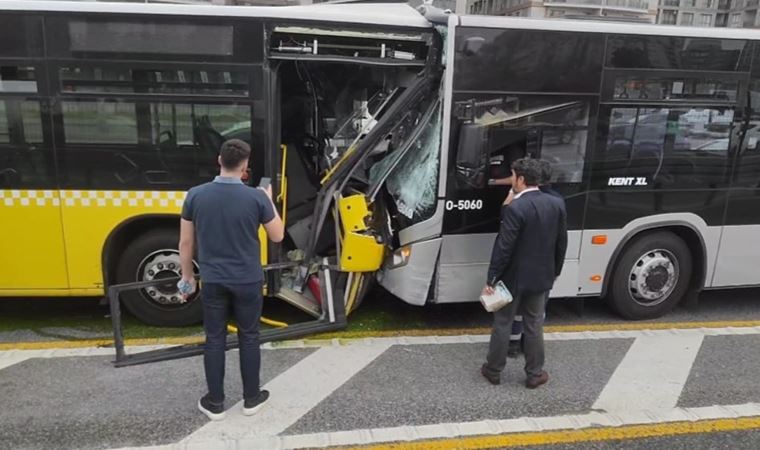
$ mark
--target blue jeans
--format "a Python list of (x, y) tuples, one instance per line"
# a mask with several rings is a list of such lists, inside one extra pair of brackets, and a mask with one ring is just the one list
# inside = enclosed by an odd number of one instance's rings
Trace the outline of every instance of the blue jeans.
[(245, 399), (257, 398), (259, 394), (261, 357), (259, 339), (259, 323), (263, 305), (262, 282), (245, 284), (203, 283), (201, 292), (206, 340), (204, 350), (204, 366), (210, 399), (214, 403), (222, 403), (224, 399), (225, 356), (228, 312), (232, 308), (238, 329), (240, 367)]

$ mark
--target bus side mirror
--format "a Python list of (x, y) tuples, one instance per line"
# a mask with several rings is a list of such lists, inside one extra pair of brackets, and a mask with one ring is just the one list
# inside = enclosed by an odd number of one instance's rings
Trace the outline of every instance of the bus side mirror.
[(485, 38), (477, 36), (475, 36), (466, 39), (461, 45), (459, 49), (459, 52), (468, 57), (473, 56), (478, 53), (481, 49), (485, 42)]
[(486, 188), (488, 180), (488, 165), (487, 130), (489, 128), (472, 124), (464, 124), (460, 129), (455, 168), (455, 174), (458, 186), (475, 189)]

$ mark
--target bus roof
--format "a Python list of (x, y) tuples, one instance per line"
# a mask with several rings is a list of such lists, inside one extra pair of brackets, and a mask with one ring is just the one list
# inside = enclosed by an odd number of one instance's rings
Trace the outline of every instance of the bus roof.
[(431, 23), (409, 5), (397, 3), (377, 4), (319, 4), (303, 6), (293, 6), (271, 7), (170, 4), (119, 3), (109, 2), (69, 1), (7, 0), (0, 2), (0, 11), (63, 12), (86, 13), (109, 13), (198, 16), (280, 18), (309, 21), (347, 23), (419, 28), (432, 28)]
[[(417, 28), (431, 28), (432, 24), (413, 8), (406, 3), (354, 3), (272, 7), (137, 3), (76, 1), (12, 0), (0, 1), (0, 11), (37, 11), (88, 13), (110, 13), (195, 16), (280, 18), (320, 22), (348, 23)], [(713, 28), (658, 25), (620, 22), (526, 18), (501, 16), (465, 15), (458, 17), (459, 26), (507, 29), (518, 29), (644, 35), (672, 36), (676, 37), (760, 40), (760, 30), (740, 28)]]
[(740, 28), (713, 28), (674, 26), (632, 23), (597, 21), (525, 18), (498, 16), (460, 16), (460, 26), (508, 29), (524, 29), (554, 31), (586, 32), (620, 34), (666, 36), (696, 38), (738, 39), (747, 40), (760, 40), (760, 30), (756, 30)]

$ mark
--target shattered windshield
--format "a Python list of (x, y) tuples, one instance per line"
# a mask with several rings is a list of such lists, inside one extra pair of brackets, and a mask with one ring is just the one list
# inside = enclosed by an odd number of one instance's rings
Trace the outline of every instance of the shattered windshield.
[[(399, 217), (401, 228), (429, 219), (435, 211), (438, 185), (438, 170), (441, 139), (441, 102), (434, 102), (424, 120), (416, 138), (409, 145), (400, 160), (395, 160), (393, 153), (371, 168), (371, 179), (375, 180), (380, 177), (390, 168), (391, 171), (385, 182), (386, 189), (395, 202), (396, 208), (403, 218)], [(389, 168), (395, 163), (395, 167)]]

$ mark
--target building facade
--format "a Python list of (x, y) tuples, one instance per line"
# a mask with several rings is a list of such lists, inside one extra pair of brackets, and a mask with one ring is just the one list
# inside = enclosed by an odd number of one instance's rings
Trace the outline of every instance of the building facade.
[(467, 8), (467, 14), (479, 14), (544, 18), (605, 18), (616, 20), (654, 23), (657, 15), (656, 3), (650, 8), (650, 1), (657, 2), (655, 0), (515, 0), (469, 0)]
[(760, 27), (760, 15), (758, 15), (758, 6), (759, 0), (660, 0), (657, 16), (657, 23), (673, 25), (713, 27), (756, 28)]

